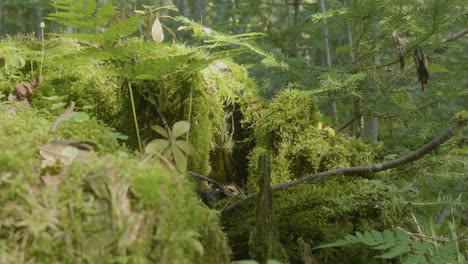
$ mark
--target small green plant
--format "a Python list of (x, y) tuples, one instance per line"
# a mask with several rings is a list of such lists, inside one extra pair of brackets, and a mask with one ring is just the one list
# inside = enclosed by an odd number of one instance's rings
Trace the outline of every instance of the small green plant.
[(192, 145), (185, 140), (187, 139), (182, 139), (185, 134), (189, 132), (190, 128), (189, 122), (185, 121), (178, 121), (173, 125), (172, 129), (165, 129), (158, 125), (154, 125), (150, 127), (164, 138), (152, 140), (145, 148), (145, 153), (149, 156), (156, 156), (164, 160), (169, 161), (173, 161), (177, 169), (182, 172), (185, 172), (187, 168), (187, 155), (193, 155), (195, 151)]
[(458, 247), (456, 238), (445, 243), (435, 240), (429, 240), (423, 236), (411, 236), (403, 230), (398, 229), (394, 231), (390, 230), (385, 230), (381, 232), (375, 230), (367, 231), (363, 233), (357, 232), (353, 235), (348, 235), (343, 239), (317, 247), (316, 249), (322, 248), (337, 247), (361, 243), (366, 245), (375, 250), (382, 250), (386, 252), (376, 257), (388, 259), (400, 258), (404, 264), (419, 264), (429, 263), (433, 264), (446, 263), (464, 263), (465, 259), (457, 250)]

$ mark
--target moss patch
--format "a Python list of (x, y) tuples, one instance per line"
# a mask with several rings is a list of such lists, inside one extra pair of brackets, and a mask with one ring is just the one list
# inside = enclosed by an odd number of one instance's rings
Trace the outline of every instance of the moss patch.
[[(49, 133), (49, 128), (54, 118), (36, 110), (18, 110), (15, 115), (3, 104), (0, 109), (0, 144), (3, 150), (0, 156), (0, 203), (2, 207), (0, 211), (0, 259), (6, 263), (24, 263), (28, 262), (45, 263), (75, 263), (79, 262), (94, 263), (229, 263), (230, 252), (224, 234), (219, 227), (217, 215), (202, 204), (196, 196), (193, 186), (187, 178), (158, 164), (142, 166), (137, 158), (118, 145), (112, 130), (93, 120), (78, 124), (67, 122), (61, 123), (56, 133)], [(39, 150), (43, 144), (59, 138), (66, 139), (92, 140), (97, 146), (97, 152), (93, 152), (83, 161), (75, 161), (70, 167), (65, 167), (60, 175), (49, 175), (41, 169)], [(41, 181), (41, 176), (47, 176), (60, 182)]]

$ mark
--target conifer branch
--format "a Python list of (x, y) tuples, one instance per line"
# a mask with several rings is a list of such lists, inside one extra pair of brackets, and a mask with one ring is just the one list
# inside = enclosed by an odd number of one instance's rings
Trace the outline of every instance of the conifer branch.
[[(297, 185), (314, 181), (323, 180), (323, 179), (338, 175), (354, 174), (359, 173), (373, 173), (382, 171), (397, 167), (419, 159), (450, 139), (459, 133), (468, 123), (468, 117), (464, 117), (459, 119), (444, 133), (423, 146), (419, 149), (407, 155), (397, 159), (384, 163), (364, 166), (344, 168), (307, 175), (299, 179), (288, 182), (286, 182), (272, 186), (272, 191), (283, 190)], [(247, 201), (256, 197), (258, 193), (253, 193), (246, 196), (241, 200), (235, 202), (225, 208), (222, 212), (224, 213), (232, 210)]]

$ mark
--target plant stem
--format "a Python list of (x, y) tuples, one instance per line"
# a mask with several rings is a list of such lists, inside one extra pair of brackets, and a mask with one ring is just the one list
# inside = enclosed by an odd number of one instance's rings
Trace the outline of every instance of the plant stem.
[(41, 58), (40, 75), (39, 81), (42, 81), (43, 77), (42, 74), (44, 59), (45, 55), (44, 46), (44, 28), (42, 24), (41, 25), (41, 37), (42, 47)]
[(129, 82), (128, 80), (128, 85), (130, 94), (132, 109), (134, 121), (137, 137), (139, 148), (140, 151), (142, 151), (142, 145), (140, 135), (137, 118), (133, 94), (133, 91), (130, 80)]

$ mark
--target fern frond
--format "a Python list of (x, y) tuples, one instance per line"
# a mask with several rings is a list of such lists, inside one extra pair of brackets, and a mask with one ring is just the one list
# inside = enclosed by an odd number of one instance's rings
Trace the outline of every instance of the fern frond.
[(386, 252), (376, 257), (390, 260), (397, 257), (403, 257), (403, 264), (420, 264), (431, 263), (435, 264), (444, 263), (457, 263), (457, 256), (458, 256), (456, 240), (442, 245), (435, 245), (425, 241), (413, 240), (406, 232), (397, 229), (395, 232), (388, 230), (381, 232), (374, 230), (365, 233), (357, 232), (353, 235), (348, 235), (344, 238), (335, 242), (317, 247), (318, 248), (324, 248), (346, 246), (346, 245), (362, 243), (370, 247), (375, 250), (389, 250)]
[(277, 56), (276, 54), (266, 51), (255, 45), (250, 41), (266, 36), (262, 33), (248, 33), (232, 36), (221, 33), (211, 29), (207, 30), (204, 26), (184, 17), (179, 16), (175, 18), (177, 21), (187, 25), (187, 28), (193, 30), (196, 36), (204, 40), (204, 43), (209, 44), (203, 47), (210, 49), (223, 48), (228, 48), (232, 49), (232, 47), (241, 48), (246, 51), (249, 51), (263, 57), (265, 62), (266, 62), (271, 66), (279, 67), (287, 70), (290, 66), (282, 60), (281, 56)]
[(99, 10), (96, 0), (75, 0), (77, 1), (69, 0), (57, 0), (52, 4), (58, 11), (49, 15), (47, 19), (57, 22), (64, 25), (78, 29), (91, 30), (95, 29), (108, 23), (112, 18), (115, 12), (112, 0), (108, 0)]

